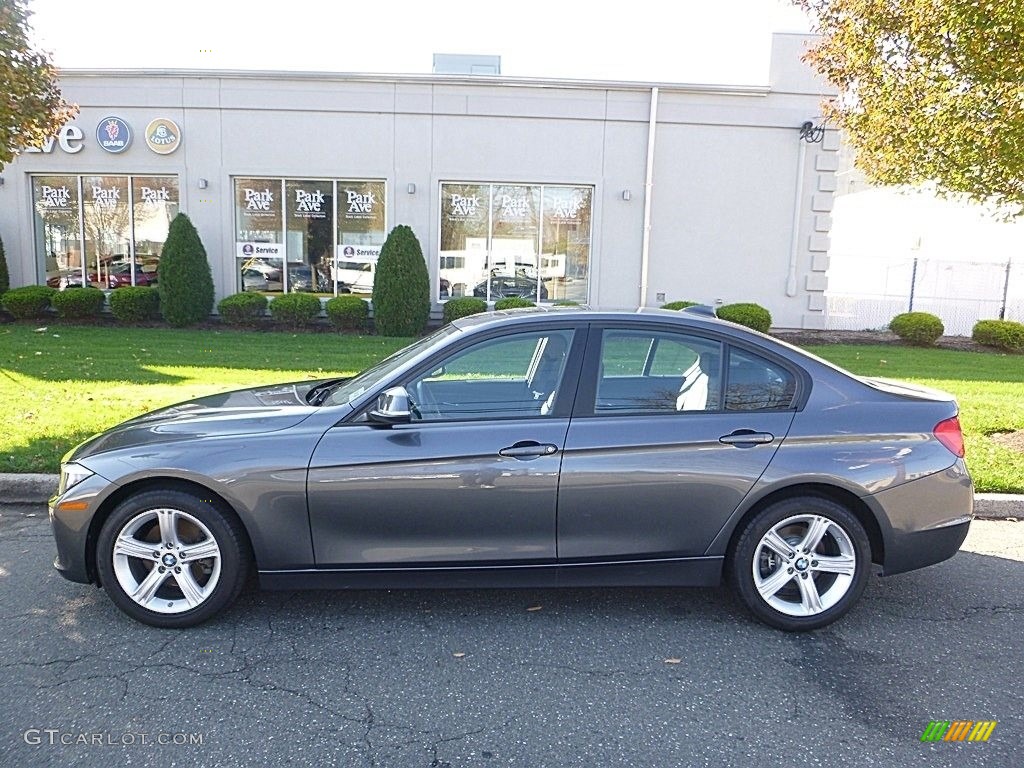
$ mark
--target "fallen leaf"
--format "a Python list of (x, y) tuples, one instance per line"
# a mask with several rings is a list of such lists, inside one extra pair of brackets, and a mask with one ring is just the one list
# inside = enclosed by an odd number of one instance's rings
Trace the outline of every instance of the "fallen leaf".
[(681, 663), (682, 659), (678, 658), (669, 658), (664, 660), (666, 664), (679, 664)]
[(42, 327), (35, 329), (36, 334), (37, 333), (42, 333), (47, 331), (49, 327)]
[(463, 652), (456, 652), (452, 655), (456, 658), (462, 658), (466, 656), (467, 655)]
[(535, 606), (531, 606), (526, 609), (527, 611), (532, 612), (543, 610), (541, 605), (537, 605)]

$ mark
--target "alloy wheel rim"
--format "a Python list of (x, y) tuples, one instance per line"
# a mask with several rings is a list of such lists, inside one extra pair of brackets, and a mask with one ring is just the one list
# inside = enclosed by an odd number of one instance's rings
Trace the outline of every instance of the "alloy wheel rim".
[(195, 609), (204, 603), (214, 591), (220, 578), (222, 558), (219, 546), (210, 530), (196, 517), (184, 511), (171, 508), (155, 508), (137, 514), (122, 527), (114, 541), (112, 559), (114, 574), (122, 590), (139, 606), (156, 613), (175, 614)]
[(850, 591), (857, 569), (855, 548), (849, 534), (833, 520), (817, 514), (801, 514), (789, 517), (773, 526), (761, 539), (755, 549), (752, 565), (754, 585), (761, 598), (774, 609), (788, 616), (807, 617), (818, 615), (835, 606)]

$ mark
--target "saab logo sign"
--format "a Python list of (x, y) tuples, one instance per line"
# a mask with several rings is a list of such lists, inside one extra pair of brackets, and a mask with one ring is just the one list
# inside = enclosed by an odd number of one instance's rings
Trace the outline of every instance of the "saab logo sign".
[(43, 185), (40, 191), (40, 203), (44, 206), (50, 208), (70, 208), (71, 194), (69, 188), (65, 186), (55, 187)]
[(155, 153), (165, 155), (173, 153), (181, 143), (181, 131), (175, 122), (167, 118), (157, 118), (150, 122), (146, 129), (145, 136), (147, 146)]
[(479, 200), (476, 195), (470, 196), (465, 196), (457, 194), (452, 194), (450, 198), (450, 212), (453, 217), (464, 218), (471, 218), (475, 216), (479, 207)]
[(337, 246), (337, 256), (346, 260), (376, 261), (379, 257), (382, 247), (378, 245), (356, 245), (346, 244)]
[(38, 153), (51, 154), (56, 144), (63, 152), (70, 154), (76, 154), (82, 150), (84, 135), (82, 130), (74, 125), (65, 125), (55, 137), (49, 137), (38, 147), (25, 148), (20, 151), (27, 154)]
[(96, 130), (96, 138), (101, 148), (108, 152), (117, 154), (123, 152), (128, 148), (132, 137), (130, 128), (126, 121), (118, 117), (112, 116), (101, 119)]
[(284, 254), (284, 248), (282, 244), (270, 243), (236, 242), (236, 255), (241, 258), (281, 258)]

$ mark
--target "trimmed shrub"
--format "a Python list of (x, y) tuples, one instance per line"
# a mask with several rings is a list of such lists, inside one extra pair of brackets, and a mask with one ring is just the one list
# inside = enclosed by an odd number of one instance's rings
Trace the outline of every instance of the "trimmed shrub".
[(183, 327), (194, 324), (209, 317), (214, 306), (214, 287), (210, 268), (205, 250), (197, 231), (186, 214), (179, 213), (171, 223), (161, 256), (158, 271), (158, 285), (161, 311), (167, 322), (174, 326)]
[(580, 302), (573, 300), (559, 300), (554, 302), (553, 301), (553, 306), (580, 306), (581, 304)]
[(126, 323), (135, 323), (153, 320), (158, 317), (160, 308), (160, 297), (157, 288), (146, 286), (127, 286), (116, 289), (110, 293), (109, 302), (111, 313), (118, 321)]
[(58, 292), (54, 289), (46, 286), (33, 285), (9, 290), (0, 297), (0, 302), (5, 310), (17, 319), (23, 319), (43, 317), (50, 306), (52, 297)]
[(699, 302), (689, 301), (682, 300), (684, 301), (675, 301), (664, 304), (661, 309), (674, 310), (678, 311), (691, 306), (695, 306), (699, 305)]
[(224, 323), (234, 326), (257, 326), (266, 314), (268, 303), (267, 298), (263, 294), (252, 292), (242, 292), (223, 298), (217, 305), (219, 315)]
[(89, 287), (77, 287), (55, 293), (51, 298), (51, 304), (61, 317), (72, 319), (93, 318), (98, 316), (102, 310), (105, 299), (105, 295), (103, 291), (97, 288)]
[(365, 330), (368, 321), (369, 309), (366, 301), (356, 296), (348, 295), (341, 295), (327, 301), (324, 308), (328, 318), (333, 325), (342, 330)]
[(903, 340), (911, 344), (919, 346), (931, 346), (944, 333), (944, 327), (940, 318), (932, 314), (923, 312), (910, 312), (897, 315), (890, 321), (889, 329)]
[(383, 246), (377, 263), (372, 296), (375, 328), (378, 334), (385, 336), (416, 336), (422, 333), (429, 319), (430, 305), (430, 289), (428, 273), (421, 246), (412, 229), (405, 225), (398, 225), (389, 234)]
[(0, 239), (0, 297), (9, 290), (9, 273), (2, 239)]
[(294, 327), (302, 327), (314, 324), (321, 310), (321, 304), (319, 298), (308, 293), (291, 293), (274, 298), (269, 305), (269, 312), (277, 323)]
[(496, 301), (493, 308), (497, 311), (511, 309), (537, 307), (535, 303), (527, 299), (520, 297), (506, 297)]
[(443, 311), (443, 319), (445, 323), (449, 323), (457, 319), (471, 315), (487, 312), (487, 302), (483, 299), (472, 297), (462, 297), (448, 300), (445, 304)]
[(718, 307), (716, 314), (721, 319), (736, 323), (766, 334), (772, 324), (772, 317), (767, 309), (755, 303), (736, 303)]
[(973, 326), (972, 337), (977, 343), (998, 348), (1009, 352), (1024, 352), (1024, 324), (1019, 322), (1004, 320), (981, 320)]

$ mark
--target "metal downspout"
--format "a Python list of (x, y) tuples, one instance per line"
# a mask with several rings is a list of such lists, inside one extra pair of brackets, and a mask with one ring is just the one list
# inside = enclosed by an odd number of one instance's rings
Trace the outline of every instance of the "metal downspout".
[(659, 88), (654, 86), (651, 90), (651, 97), (647, 154), (643, 220), (643, 234), (641, 258), (641, 274), (639, 306), (643, 307), (647, 305), (649, 263), (650, 239), (650, 229), (654, 160)]

